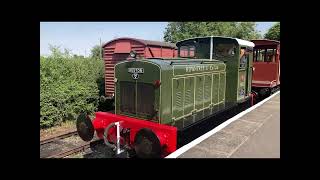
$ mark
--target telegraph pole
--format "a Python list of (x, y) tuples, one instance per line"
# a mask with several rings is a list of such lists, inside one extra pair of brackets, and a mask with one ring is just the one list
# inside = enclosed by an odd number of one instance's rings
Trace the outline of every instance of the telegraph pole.
[(103, 59), (102, 55), (102, 51), (101, 38), (99, 38), (100, 42), (100, 49), (99, 47), (100, 51), (100, 58)]

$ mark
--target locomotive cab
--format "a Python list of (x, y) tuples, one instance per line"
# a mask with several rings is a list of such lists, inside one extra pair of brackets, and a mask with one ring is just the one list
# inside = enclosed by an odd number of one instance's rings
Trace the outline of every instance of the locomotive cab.
[(178, 51), (178, 56), (181, 57), (193, 59), (198, 58), (205, 58), (209, 60), (216, 60), (223, 61), (226, 65), (226, 106), (232, 106), (240, 102), (246, 101), (251, 94), (251, 86), (253, 66), (252, 64), (253, 58), (253, 51), (254, 43), (245, 40), (234, 38), (214, 36), (209, 37), (202, 37), (189, 39), (181, 41), (177, 43)]

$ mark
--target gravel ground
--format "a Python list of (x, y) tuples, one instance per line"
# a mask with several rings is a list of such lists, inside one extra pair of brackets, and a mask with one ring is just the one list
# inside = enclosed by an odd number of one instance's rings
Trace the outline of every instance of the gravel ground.
[[(84, 142), (78, 135), (74, 135), (74, 136), (69, 137), (49, 143), (40, 146), (40, 158), (44, 158), (57, 153), (70, 149), (77, 147), (81, 144), (85, 143)], [(112, 158), (113, 154), (114, 154), (112, 150), (104, 144), (103, 143), (101, 144), (97, 144), (93, 146), (86, 150), (86, 151), (74, 154), (67, 157), (65, 158)], [(63, 129), (59, 129), (61, 132), (66, 130), (66, 128), (62, 128)], [(56, 132), (59, 130), (54, 130)]]
[(83, 142), (79, 136), (72, 136), (70, 137), (52, 142), (53, 143), (48, 143), (40, 146), (40, 158), (44, 158), (53, 154), (67, 150), (71, 148), (75, 148), (76, 147)]
[(75, 121), (68, 121), (61, 124), (61, 125), (46, 129), (41, 129), (40, 132), (40, 139), (42, 139), (58, 135), (59, 134), (63, 134), (68, 131), (75, 130), (76, 130), (76, 126)]

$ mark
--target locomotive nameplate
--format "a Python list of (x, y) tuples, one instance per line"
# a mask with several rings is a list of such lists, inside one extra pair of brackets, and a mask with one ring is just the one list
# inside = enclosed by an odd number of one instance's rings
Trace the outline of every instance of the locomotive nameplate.
[(209, 71), (217, 70), (220, 68), (216, 65), (205, 66), (201, 65), (197, 65), (195, 66), (186, 67), (186, 73), (189, 73), (201, 71), (207, 71), (211, 70)]
[(173, 67), (173, 71), (174, 75), (180, 75), (193, 74), (209, 72), (213, 72), (218, 71), (225, 70), (224, 64), (212, 64), (208, 65), (196, 65), (182, 66), (178, 65)]
[(131, 73), (137, 74), (140, 73), (144, 73), (144, 69), (142, 68), (128, 68), (128, 72)]

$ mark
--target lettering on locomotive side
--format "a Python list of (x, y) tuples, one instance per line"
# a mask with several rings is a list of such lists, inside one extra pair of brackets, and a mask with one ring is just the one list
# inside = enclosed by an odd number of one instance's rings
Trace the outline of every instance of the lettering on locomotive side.
[(210, 71), (214, 70), (218, 70), (218, 66), (214, 65), (207, 66), (195, 65), (196, 66), (186, 67), (186, 72), (189, 73), (203, 71), (207, 71), (212, 70)]

